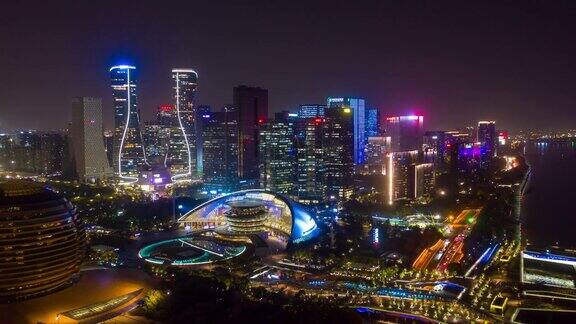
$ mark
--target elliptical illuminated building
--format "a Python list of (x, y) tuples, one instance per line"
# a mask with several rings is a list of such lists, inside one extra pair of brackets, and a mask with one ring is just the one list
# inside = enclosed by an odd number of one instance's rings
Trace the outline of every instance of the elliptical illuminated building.
[(147, 163), (145, 150), (143, 145), (136, 91), (136, 79), (134, 74), (136, 67), (128, 65), (118, 65), (110, 68), (110, 72), (114, 111), (114, 127), (113, 166), (116, 174), (122, 182), (135, 183), (138, 179), (138, 174), (141, 167)]

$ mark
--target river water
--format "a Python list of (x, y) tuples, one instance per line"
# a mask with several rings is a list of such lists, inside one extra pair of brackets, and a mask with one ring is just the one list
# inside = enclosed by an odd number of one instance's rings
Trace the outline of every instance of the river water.
[(530, 177), (523, 197), (522, 206), (523, 231), (530, 243), (538, 246), (551, 245), (557, 245), (567, 248), (576, 248), (576, 140), (561, 140), (559, 141), (543, 141), (529, 142), (526, 146), (524, 153), (531, 170)]

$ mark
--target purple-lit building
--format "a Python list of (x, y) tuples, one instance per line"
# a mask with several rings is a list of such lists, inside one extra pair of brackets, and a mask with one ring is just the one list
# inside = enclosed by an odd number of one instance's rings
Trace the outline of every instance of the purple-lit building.
[(474, 143), (462, 143), (458, 145), (458, 173), (466, 173), (468, 174), (477, 172), (481, 167), (482, 163), (482, 159), (486, 154), (486, 148), (481, 143), (478, 142)]
[(496, 130), (495, 121), (478, 121), (477, 136), (477, 141), (484, 147), (482, 159), (482, 167), (487, 167), (493, 157), (496, 156), (496, 151), (497, 143), (498, 139)]
[(384, 122), (385, 122), (384, 128), (385, 136), (391, 136), (392, 151), (404, 151), (419, 150), (422, 148), (423, 128), (423, 116), (415, 115), (405, 116), (387, 117)]

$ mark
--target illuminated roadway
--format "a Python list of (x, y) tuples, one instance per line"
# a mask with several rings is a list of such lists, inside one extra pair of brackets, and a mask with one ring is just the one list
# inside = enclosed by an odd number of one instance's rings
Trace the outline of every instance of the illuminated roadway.
[[(444, 240), (439, 240), (431, 246), (424, 249), (415, 260), (412, 267), (417, 270), (421, 270), (435, 268), (441, 271), (446, 270), (449, 263), (457, 263), (461, 261), (463, 257), (463, 248), (464, 240), (470, 232), (471, 228), (481, 210), (479, 209), (465, 209), (450, 223), (446, 225), (450, 232), (451, 238)], [(438, 263), (434, 262), (439, 259)]]
[(435, 244), (429, 247), (424, 249), (421, 253), (416, 259), (413, 264), (413, 268), (417, 270), (422, 270), (427, 268), (432, 260), (434, 256), (438, 254), (444, 246), (444, 240), (438, 240)]

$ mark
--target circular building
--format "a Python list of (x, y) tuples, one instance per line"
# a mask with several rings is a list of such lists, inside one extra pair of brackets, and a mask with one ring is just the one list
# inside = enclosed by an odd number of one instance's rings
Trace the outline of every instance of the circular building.
[(8, 302), (51, 292), (69, 283), (74, 276), (78, 274), (81, 261), (85, 251), (85, 233), (77, 212), (70, 202), (55, 192), (34, 182), (18, 180), (9, 180), (0, 183), (0, 302)]
[(305, 207), (283, 195), (270, 192), (265, 190), (256, 189), (236, 192), (213, 199), (193, 209), (178, 220), (181, 227), (191, 230), (200, 230), (213, 229), (217, 232), (233, 235), (253, 234), (260, 233), (272, 236), (277, 236), (281, 235), (287, 238), (287, 243), (300, 243), (315, 237), (318, 233), (318, 227), (312, 216)]
[(225, 218), (228, 225), (227, 231), (233, 234), (257, 234), (265, 230), (265, 225), (268, 215), (266, 206), (257, 200), (247, 199), (245, 200), (236, 200), (227, 202), (227, 204), (230, 208), (225, 214)]

